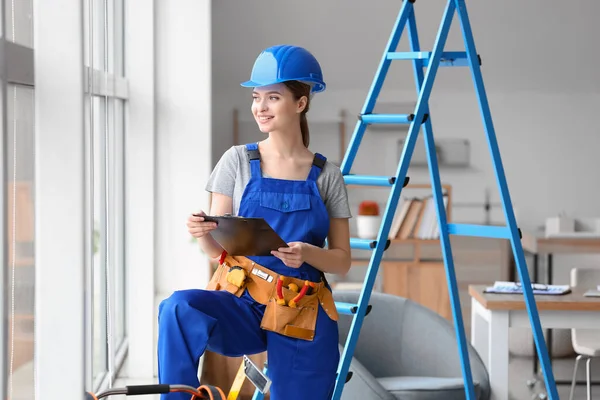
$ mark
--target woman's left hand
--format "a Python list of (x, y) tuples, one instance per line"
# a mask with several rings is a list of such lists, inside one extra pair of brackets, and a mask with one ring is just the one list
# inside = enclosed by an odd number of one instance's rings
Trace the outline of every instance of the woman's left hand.
[(300, 242), (291, 242), (287, 244), (290, 247), (283, 247), (278, 249), (278, 251), (272, 251), (271, 254), (278, 258), (282, 260), (285, 265), (292, 268), (299, 268), (304, 262), (304, 252), (306, 248), (306, 243)]

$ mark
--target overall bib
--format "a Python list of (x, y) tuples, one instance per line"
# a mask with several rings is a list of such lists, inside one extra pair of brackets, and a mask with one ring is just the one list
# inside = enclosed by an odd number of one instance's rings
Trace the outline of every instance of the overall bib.
[[(239, 298), (226, 291), (192, 289), (175, 292), (161, 303), (159, 309), (158, 361), (160, 383), (199, 386), (197, 371), (199, 359), (206, 349), (226, 356), (235, 357), (267, 351), (268, 359), (268, 374), (272, 382), (270, 394), (272, 400), (328, 400), (333, 392), (339, 359), (338, 340), (338, 326), (319, 305), (314, 340), (304, 340), (286, 336), (260, 327), (266, 306), (257, 302), (246, 289)], [(285, 180), (262, 177), (257, 143), (246, 145), (251, 166), (251, 177), (242, 196), (239, 215), (246, 217), (263, 217), (286, 243), (297, 241), (322, 247), (329, 232), (329, 217), (316, 183), (326, 159), (317, 153), (309, 174), (306, 180)], [(298, 268), (289, 268), (279, 259), (273, 256), (249, 256), (252, 261), (278, 274), (319, 283), (322, 279), (321, 271), (305, 263)], [(162, 400), (189, 400), (189, 395), (178, 393), (163, 395)], [(230, 388), (221, 388), (226, 392)]]

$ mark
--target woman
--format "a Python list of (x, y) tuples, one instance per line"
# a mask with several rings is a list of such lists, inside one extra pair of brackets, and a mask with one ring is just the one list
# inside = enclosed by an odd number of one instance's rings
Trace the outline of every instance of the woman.
[[(270, 393), (273, 400), (328, 399), (333, 391), (339, 358), (337, 314), (323, 273), (345, 274), (350, 266), (349, 221), (351, 216), (346, 189), (340, 169), (308, 149), (309, 133), (306, 116), (312, 95), (325, 89), (320, 65), (310, 52), (300, 47), (283, 45), (266, 49), (256, 59), (251, 76), (242, 86), (252, 88), (252, 112), (260, 130), (269, 136), (258, 143), (231, 147), (220, 159), (207, 184), (207, 190), (212, 193), (211, 215), (227, 214), (264, 218), (289, 246), (271, 252), (271, 256), (229, 257), (210, 235), (216, 224), (203, 221), (202, 216), (192, 215), (187, 220), (188, 231), (197, 238), (202, 250), (212, 258), (220, 258), (220, 265), (207, 290), (178, 291), (161, 303), (159, 311), (159, 379), (161, 383), (197, 385), (198, 360), (206, 349), (227, 356), (239, 356), (267, 351), (269, 376), (272, 382)], [(165, 395), (164, 400), (187, 399), (186, 395)], [(273, 280), (257, 278), (256, 268)], [(240, 282), (235, 279), (235, 273), (242, 273)], [(328, 249), (323, 247), (327, 237)], [(307, 291), (300, 295), (304, 286)]]

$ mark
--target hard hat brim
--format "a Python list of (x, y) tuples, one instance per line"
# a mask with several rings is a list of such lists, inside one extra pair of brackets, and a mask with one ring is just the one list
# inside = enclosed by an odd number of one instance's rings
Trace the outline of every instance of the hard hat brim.
[(310, 79), (286, 79), (276, 80), (269, 82), (265, 82), (261, 83), (250, 80), (241, 83), (240, 85), (243, 87), (258, 87), (267, 86), (275, 84), (281, 83), (292, 80), (297, 80), (307, 84), (311, 86), (311, 92), (316, 93), (324, 91), (326, 87), (325, 83), (321, 82), (316, 82), (315, 80), (308, 78)]

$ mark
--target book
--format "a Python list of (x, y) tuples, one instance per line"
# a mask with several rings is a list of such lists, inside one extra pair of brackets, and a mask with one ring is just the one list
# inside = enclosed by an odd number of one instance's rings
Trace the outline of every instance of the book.
[[(485, 293), (514, 294), (523, 294), (523, 289), (522, 284), (519, 282), (496, 281), (493, 286), (486, 288)], [(549, 285), (533, 283), (531, 286), (534, 294), (547, 295), (563, 295), (571, 292), (571, 289), (569, 285)]]

